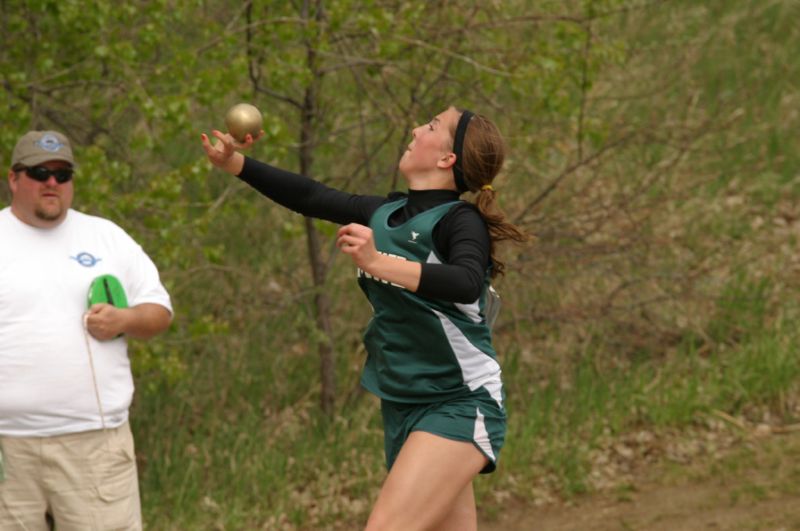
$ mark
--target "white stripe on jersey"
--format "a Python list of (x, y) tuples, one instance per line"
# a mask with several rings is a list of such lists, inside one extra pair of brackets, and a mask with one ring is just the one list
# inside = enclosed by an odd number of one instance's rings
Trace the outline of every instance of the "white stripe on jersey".
[(458, 327), (441, 312), (432, 310), (437, 316), (442, 324), (445, 334), (461, 369), (463, 381), (473, 391), (481, 387), (485, 387), (495, 401), (502, 407), (502, 387), (500, 366), (497, 361), (474, 346)]

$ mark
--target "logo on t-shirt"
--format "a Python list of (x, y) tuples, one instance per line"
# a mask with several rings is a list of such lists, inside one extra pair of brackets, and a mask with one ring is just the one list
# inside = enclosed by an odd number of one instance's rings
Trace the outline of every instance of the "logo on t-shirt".
[(81, 265), (85, 267), (92, 267), (94, 266), (103, 259), (95, 257), (90, 253), (86, 252), (82, 252), (74, 256), (69, 257), (75, 260)]
[(409, 240), (408, 241), (412, 243), (417, 243), (417, 239), (420, 234), (420, 233), (413, 231), (411, 231), (411, 239)]

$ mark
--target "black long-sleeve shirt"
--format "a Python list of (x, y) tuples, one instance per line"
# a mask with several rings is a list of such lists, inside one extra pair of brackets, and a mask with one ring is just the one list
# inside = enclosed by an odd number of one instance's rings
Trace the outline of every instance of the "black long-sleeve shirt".
[[(408, 194), (393, 192), (388, 197), (353, 194), (331, 188), (309, 178), (246, 157), (239, 178), (273, 201), (302, 215), (326, 220), (341, 224), (356, 223), (368, 226), (373, 213), (383, 204), (407, 196), (408, 200), (405, 206), (393, 214), (389, 221), (390, 226), (398, 226), (414, 216), (437, 205), (458, 200), (458, 192), (450, 190), (409, 190)], [(460, 303), (472, 303), (478, 298), (483, 287), (485, 273), (490, 263), (490, 238), (486, 224), (475, 207), (469, 203), (463, 202), (451, 209), (433, 230), (434, 246), (445, 263), (439, 264), (423, 263), (419, 285), (416, 293), (422, 296)]]

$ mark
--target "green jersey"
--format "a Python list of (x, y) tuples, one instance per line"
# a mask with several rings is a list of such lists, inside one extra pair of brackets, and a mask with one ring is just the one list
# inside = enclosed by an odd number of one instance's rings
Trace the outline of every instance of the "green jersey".
[[(483, 386), (500, 406), (503, 400), (499, 366), (491, 341), (491, 333), (484, 314), (489, 277), (488, 270), (485, 275), (484, 287), (478, 299), (469, 305), (423, 297), (359, 270), (359, 283), (372, 306), (374, 314), (363, 337), (368, 355), (361, 381), (364, 387), (383, 399), (409, 403), (433, 402), (459, 397)], [(407, 198), (381, 205), (369, 220), (376, 248), (379, 252), (399, 258), (424, 263), (443, 263), (433, 244), (433, 229), (446, 213), (461, 201), (442, 204), (420, 213), (398, 226), (390, 227), (388, 223), (391, 214), (404, 206)]]

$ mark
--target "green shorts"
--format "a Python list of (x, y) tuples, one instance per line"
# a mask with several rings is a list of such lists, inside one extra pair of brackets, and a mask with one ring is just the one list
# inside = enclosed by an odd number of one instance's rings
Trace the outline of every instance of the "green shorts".
[(408, 436), (412, 431), (422, 431), (453, 440), (473, 443), (490, 461), (480, 473), (490, 473), (495, 470), (499, 453), (504, 441), (506, 428), (506, 415), (503, 406), (493, 399), (484, 388), (480, 388), (467, 395), (441, 402), (431, 403), (400, 403), (381, 399), (381, 408), (384, 426), (384, 440), (387, 469), (391, 468)]

